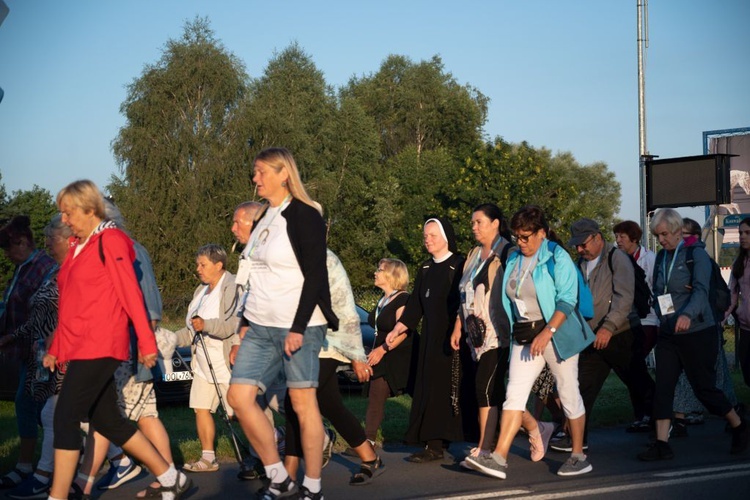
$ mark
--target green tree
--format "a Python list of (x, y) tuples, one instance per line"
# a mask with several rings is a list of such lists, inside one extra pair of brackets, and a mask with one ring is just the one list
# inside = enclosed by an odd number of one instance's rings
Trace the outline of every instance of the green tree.
[[(508, 219), (523, 205), (534, 204), (541, 206), (546, 212), (550, 225), (565, 242), (571, 223), (583, 216), (597, 220), (604, 229), (613, 226), (620, 204), (620, 186), (612, 172), (608, 171), (606, 165), (600, 162), (589, 165), (580, 165), (569, 151), (553, 155), (547, 148), (535, 148), (524, 142), (517, 144), (508, 143), (497, 137), (494, 142), (485, 144), (465, 164), (455, 182), (455, 188), (462, 220), (469, 221), (473, 207), (482, 202), (494, 202), (501, 208)], [(474, 243), (467, 224), (463, 222), (457, 232), (466, 249)]]
[(126, 99), (120, 109), (128, 121), (113, 142), (113, 151), (120, 168), (121, 176), (112, 178), (109, 190), (128, 221), (129, 230), (149, 251), (154, 261), (157, 280), (163, 288), (165, 306), (176, 311), (183, 309), (197, 283), (193, 275), (195, 250), (207, 242), (231, 244), (231, 235), (227, 229), (233, 208), (239, 200), (228, 195), (230, 186), (247, 180), (246, 174), (230, 167), (237, 163), (227, 160), (233, 143), (246, 141), (231, 124), (247, 90), (248, 79), (242, 63), (217, 40), (206, 19), (197, 18), (186, 24), (181, 39), (168, 41), (158, 62), (146, 66), (141, 76), (129, 85)]
[(374, 120), (381, 135), (381, 152), (384, 158), (395, 156), (408, 146), (414, 147), (418, 156), (425, 151), (444, 147), (458, 158), (470, 152), (481, 138), (482, 128), (486, 120), (488, 98), (469, 85), (460, 85), (450, 73), (446, 72), (440, 56), (434, 56), (431, 60), (414, 63), (405, 56), (391, 55), (382, 64), (378, 72), (361, 78), (352, 78), (345, 89), (345, 94), (355, 96)]
[[(376, 73), (351, 80), (341, 93), (342, 97), (355, 99), (374, 123), (380, 142), (380, 158), (372, 170), (378, 176), (369, 181), (370, 192), (381, 196), (368, 207), (366, 227), (385, 227), (388, 232), (382, 237), (386, 252), (366, 264), (371, 269), (379, 257), (388, 255), (398, 257), (413, 266), (425, 257), (422, 242), (422, 224), (427, 216), (444, 215), (456, 222), (458, 204), (454, 184), (466, 157), (481, 145), (482, 127), (486, 119), (488, 98), (469, 85), (460, 85), (452, 75), (446, 71), (439, 56), (416, 64), (404, 56), (392, 55), (387, 58)], [(371, 283), (371, 276), (367, 275), (365, 281), (353, 280), (357, 284)]]

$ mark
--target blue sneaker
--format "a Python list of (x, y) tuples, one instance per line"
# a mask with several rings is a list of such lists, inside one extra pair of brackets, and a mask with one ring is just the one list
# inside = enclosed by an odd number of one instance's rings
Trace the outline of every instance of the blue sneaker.
[(137, 477), (141, 472), (142, 468), (131, 460), (129, 464), (126, 466), (121, 465), (115, 466), (111, 464), (109, 470), (96, 484), (97, 489), (104, 490), (114, 489)]
[(26, 479), (20, 484), (5, 495), (14, 499), (46, 499), (49, 494), (50, 482), (44, 483), (40, 481), (32, 475)]

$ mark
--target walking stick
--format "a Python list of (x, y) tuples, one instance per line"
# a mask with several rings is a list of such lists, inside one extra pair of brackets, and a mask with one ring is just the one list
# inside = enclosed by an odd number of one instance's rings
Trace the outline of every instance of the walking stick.
[(247, 456), (250, 456), (250, 451), (238, 438), (233, 427), (218, 383), (210, 356), (203, 337), (204, 332), (196, 332), (194, 342), (200, 343), (207, 361), (214, 385), (219, 401), (222, 412), (222, 418), (228, 427), (233, 446), (236, 459), (241, 469), (241, 473), (249, 469), (249, 465), (243, 460), (240, 448), (240, 443), (242, 443), (242, 447)]

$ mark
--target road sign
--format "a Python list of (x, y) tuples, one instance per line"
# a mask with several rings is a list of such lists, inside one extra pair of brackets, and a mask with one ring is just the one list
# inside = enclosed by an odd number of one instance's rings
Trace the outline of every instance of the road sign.
[(745, 219), (750, 217), (750, 214), (730, 214), (725, 216), (724, 216), (721, 227), (735, 227), (739, 225), (741, 221)]

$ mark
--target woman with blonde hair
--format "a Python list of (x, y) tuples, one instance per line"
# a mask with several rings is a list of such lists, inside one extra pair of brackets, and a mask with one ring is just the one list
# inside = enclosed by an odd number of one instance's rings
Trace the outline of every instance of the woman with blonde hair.
[(289, 497), (299, 489), (284, 467), (276, 447), (273, 428), (255, 399), (281, 376), (285, 376), (290, 400), (299, 418), (302, 444), (306, 466), (304, 480), (299, 490), (301, 498), (322, 499), (321, 477), (324, 431), (316, 396), (320, 369), (318, 356), (328, 327), (338, 329), (338, 320), (332, 309), (326, 260), (326, 227), (320, 206), (308, 196), (300, 179), (296, 163), (288, 149), (270, 148), (260, 152), (254, 161), (253, 179), (259, 195), (268, 202), (268, 208), (254, 226), (247, 245), (250, 270), (240, 332), (241, 344), (237, 354), (227, 398), (244, 431), (263, 463), (270, 484), (259, 493), (260, 498)]
[(86, 419), (105, 437), (144, 464), (159, 480), (162, 499), (169, 500), (180, 498), (189, 488), (191, 483), (187, 477), (165, 461), (149, 440), (122, 415), (118, 408), (114, 374), (121, 362), (130, 358), (129, 324), (133, 325), (137, 336), (138, 360), (149, 368), (156, 364), (157, 348), (133, 265), (135, 257), (132, 240), (111, 221), (106, 220), (103, 197), (94, 183), (84, 180), (74, 182), (60, 191), (56, 200), (63, 221), (74, 232), (68, 243), (72, 246), (58, 273), (59, 299), (58, 323), (49, 351), (43, 361), (44, 366), (54, 370), (69, 362), (60, 392), (54, 418), (55, 468), (50, 498), (57, 499), (67, 498), (76, 470), (81, 446), (80, 423)]
[(376, 331), (375, 341), (368, 356), (368, 362), (373, 372), (369, 385), (368, 403), (365, 420), (365, 433), (369, 441), (374, 444), (376, 440), (378, 430), (384, 417), (386, 400), (410, 390), (410, 380), (413, 346), (415, 337), (412, 331), (407, 331), (407, 335), (399, 336), (391, 347), (385, 342), (386, 336), (393, 328), (400, 318), (410, 294), (406, 292), (409, 280), (408, 270), (405, 264), (397, 259), (384, 258), (380, 260), (374, 275), (374, 284), (383, 291), (383, 295), (379, 300), (377, 306), (369, 315), (368, 322)]

